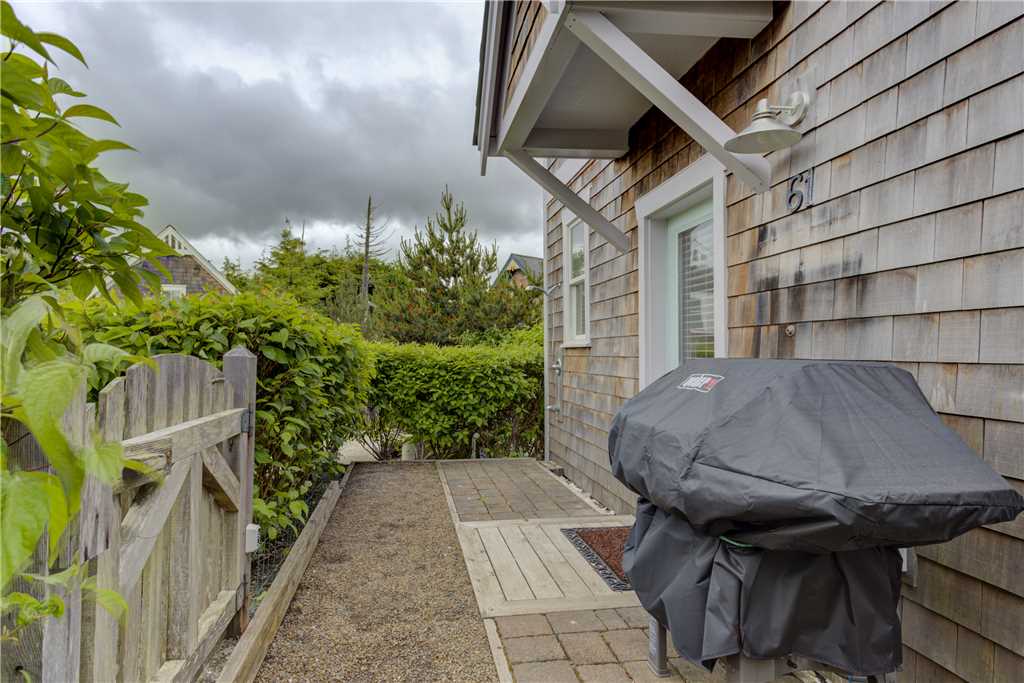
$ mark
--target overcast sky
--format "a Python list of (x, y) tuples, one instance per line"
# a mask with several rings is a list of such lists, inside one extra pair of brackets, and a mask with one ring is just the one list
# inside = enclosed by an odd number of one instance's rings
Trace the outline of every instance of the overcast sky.
[(471, 141), (483, 3), (312, 3), (172, 2), (14, 3), (21, 19), (37, 31), (58, 31), (76, 42), (90, 64), (88, 70), (69, 58), (57, 58), (61, 76), (119, 119), (121, 129), (99, 123), (88, 132), (123, 140), (140, 151), (106, 153), (100, 166), (111, 179), (128, 182), (151, 200), (144, 222), (154, 230), (172, 222), (217, 266), (226, 255), (250, 265), (277, 236), (287, 216), (296, 228), (305, 222), (307, 240), (313, 248), (342, 245), (359, 221), (370, 193), (395, 230), (394, 243), (435, 212), (445, 183), (467, 207), (472, 225), (486, 242), (496, 240), (502, 260), (510, 251), (541, 254), (540, 191), (506, 160), (490, 160), (487, 178), (478, 176), (479, 156)]

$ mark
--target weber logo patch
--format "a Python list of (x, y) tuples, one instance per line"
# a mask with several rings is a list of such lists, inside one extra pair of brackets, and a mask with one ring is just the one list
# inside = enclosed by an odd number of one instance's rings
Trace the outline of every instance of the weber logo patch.
[(723, 376), (711, 374), (691, 374), (676, 388), (681, 389), (697, 391), (703, 393), (708, 393), (720, 382), (725, 379)]

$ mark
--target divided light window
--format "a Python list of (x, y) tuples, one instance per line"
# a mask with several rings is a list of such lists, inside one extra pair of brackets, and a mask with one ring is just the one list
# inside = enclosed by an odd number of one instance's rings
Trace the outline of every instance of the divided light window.
[(184, 298), (187, 294), (187, 285), (183, 284), (163, 284), (161, 287), (161, 291), (164, 298), (174, 300)]
[(564, 269), (565, 304), (564, 323), (564, 336), (567, 343), (586, 344), (589, 340), (589, 309), (588, 305), (589, 287), (589, 267), (588, 228), (586, 224), (574, 216), (567, 224), (565, 229), (564, 250), (565, 256)]

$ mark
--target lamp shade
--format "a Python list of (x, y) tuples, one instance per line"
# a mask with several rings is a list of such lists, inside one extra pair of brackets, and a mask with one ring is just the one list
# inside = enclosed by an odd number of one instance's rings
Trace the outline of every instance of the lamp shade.
[(754, 116), (752, 121), (744, 130), (725, 142), (724, 146), (727, 151), (734, 153), (766, 153), (786, 148), (793, 145), (801, 139), (802, 133), (783, 123), (773, 113), (759, 111)]

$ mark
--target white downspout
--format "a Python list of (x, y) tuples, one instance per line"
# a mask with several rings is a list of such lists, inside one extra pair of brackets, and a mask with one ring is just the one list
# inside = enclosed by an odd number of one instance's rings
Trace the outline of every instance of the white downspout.
[(547, 267), (548, 258), (546, 215), (547, 194), (542, 190), (540, 194), (541, 198), (540, 207), (540, 217), (542, 236), (542, 259), (543, 313), (544, 375), (544, 399), (543, 403), (544, 421), (544, 451), (543, 458), (545, 462), (550, 460), (550, 432), (549, 387), (551, 367), (550, 357), (549, 308), (548, 282)]

